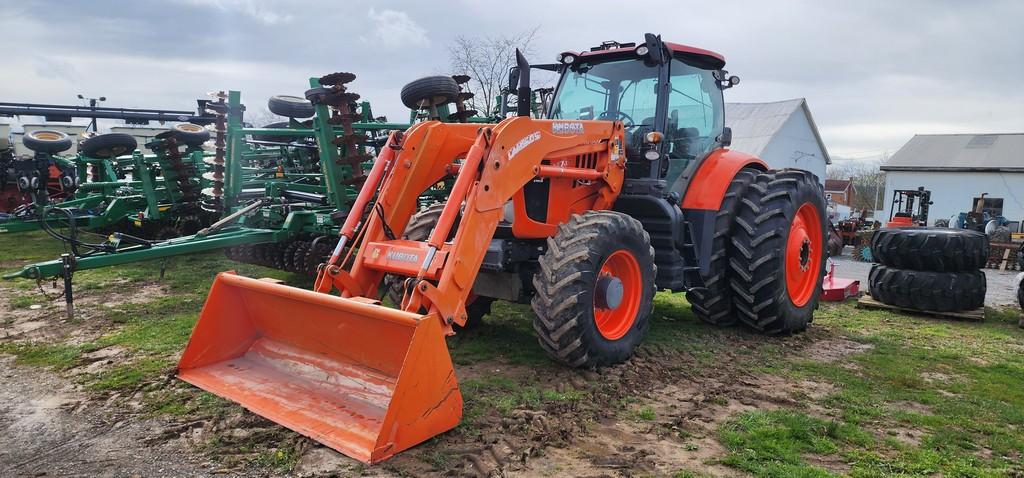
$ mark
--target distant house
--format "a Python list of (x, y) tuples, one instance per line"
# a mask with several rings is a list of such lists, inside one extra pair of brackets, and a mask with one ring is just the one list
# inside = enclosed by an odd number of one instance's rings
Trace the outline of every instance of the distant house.
[(1012, 134), (950, 134), (916, 135), (881, 166), (886, 175), (885, 218), (889, 216), (894, 190), (916, 189), (920, 186), (931, 191), (932, 204), (929, 213), (929, 224), (972, 210), (975, 201), (985, 193), (984, 208), (992, 214), (1005, 216), (1010, 221), (1024, 221), (1024, 133)]
[(725, 124), (732, 128), (733, 140), (730, 148), (760, 157), (771, 167), (776, 169), (789, 168), (803, 169), (816, 174), (820, 181), (824, 182), (826, 167), (831, 161), (805, 99), (795, 99), (764, 103), (730, 103), (726, 105)]
[(852, 207), (856, 197), (856, 187), (851, 179), (826, 179), (824, 185), (825, 194), (835, 203)]

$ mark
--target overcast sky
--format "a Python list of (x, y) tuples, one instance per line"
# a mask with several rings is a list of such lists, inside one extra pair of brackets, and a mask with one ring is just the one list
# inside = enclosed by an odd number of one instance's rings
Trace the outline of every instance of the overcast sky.
[(551, 62), (559, 51), (586, 49), (604, 40), (637, 41), (647, 32), (661, 33), (664, 39), (714, 50), (727, 57), (727, 69), (743, 78), (741, 85), (726, 92), (727, 102), (756, 102), (806, 97), (832, 157), (868, 158), (895, 151), (915, 133), (984, 132), (1024, 132), (1024, 1), (909, 1), (667, 2), (532, 1), (502, 2), (380, 1), (257, 1), (253, 0), (75, 1), (2, 0), (0, 7), (0, 101), (75, 103), (77, 94), (107, 97), (110, 106), (194, 109), (194, 100), (215, 89), (239, 89), (247, 103), (262, 108), (270, 94), (302, 94), (310, 77), (340, 70), (358, 74), (351, 88), (373, 103), (375, 112), (398, 120), (407, 114), (397, 96), (404, 83), (423, 75), (448, 72), (448, 46), (454, 35), (517, 32), (539, 25), (533, 62)]

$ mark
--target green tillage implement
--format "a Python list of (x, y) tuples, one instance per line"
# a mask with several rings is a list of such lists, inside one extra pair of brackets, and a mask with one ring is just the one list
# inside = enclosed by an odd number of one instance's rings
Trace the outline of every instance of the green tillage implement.
[[(331, 112), (326, 105), (317, 104), (312, 129), (302, 128), (295, 121), (288, 129), (246, 128), (242, 126), (240, 93), (232, 90), (228, 95), (228, 140), (224, 179), (224, 203), (229, 223), (214, 231), (152, 243), (130, 243), (122, 247), (119, 234), (111, 234), (105, 250), (88, 256), (31, 264), (16, 272), (4, 275), (5, 279), (22, 278), (39, 279), (65, 275), (70, 272), (238, 246), (282, 243), (304, 237), (333, 239), (338, 235), (338, 211), (347, 211), (356, 192), (350, 181), (353, 176), (352, 166), (341, 161), (344, 152), (333, 146), (336, 138), (347, 133), (331, 124)], [(270, 179), (256, 180), (253, 176), (271, 172), (248, 166), (256, 155), (246, 142), (246, 135), (304, 138), (316, 137), (320, 174), (272, 174)], [(363, 103), (361, 121), (350, 124), (354, 132), (378, 132), (407, 129), (409, 124), (375, 122), (370, 114), (369, 104)], [(312, 245), (329, 250), (332, 245), (312, 240)], [(252, 189), (262, 188), (258, 198), (250, 197)], [(303, 183), (310, 178), (321, 179), (318, 184)], [(317, 77), (309, 81), (312, 87), (320, 86)], [(64, 267), (69, 260), (72, 267)]]
[[(76, 190), (73, 198), (54, 206), (39, 205), (33, 215), (22, 218), (15, 217), (0, 223), (0, 233), (17, 233), (44, 229), (43, 219), (51, 226), (63, 225), (73, 218), (76, 228), (95, 229), (114, 225), (126, 220), (143, 221), (154, 221), (162, 219), (181, 202), (183, 195), (174, 173), (168, 167), (165, 154), (147, 155), (137, 152), (131, 155), (111, 160), (80, 156), (72, 160), (59, 158), (74, 164), (79, 170), (79, 178), (87, 178), (87, 171), (91, 167), (93, 180), (81, 183)], [(186, 153), (181, 160), (198, 171), (202, 171), (204, 151), (196, 149)], [(117, 177), (131, 175), (135, 180), (122, 180)], [(166, 171), (161, 177), (155, 173), (159, 168)]]

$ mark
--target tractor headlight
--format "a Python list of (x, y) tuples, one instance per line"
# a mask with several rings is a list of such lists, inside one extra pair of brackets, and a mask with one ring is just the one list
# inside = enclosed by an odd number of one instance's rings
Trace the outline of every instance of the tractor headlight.
[(636, 54), (639, 56), (644, 56), (648, 54), (649, 50), (647, 46), (645, 45), (641, 45), (635, 49)]
[(575, 62), (576, 58), (576, 56), (571, 54), (562, 54), (559, 59), (559, 62), (566, 65), (570, 65)]

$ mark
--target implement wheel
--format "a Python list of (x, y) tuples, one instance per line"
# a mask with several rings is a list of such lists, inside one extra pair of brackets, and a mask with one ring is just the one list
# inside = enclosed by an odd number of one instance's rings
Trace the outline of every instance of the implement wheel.
[(459, 88), (455, 80), (447, 76), (431, 76), (414, 80), (403, 87), (400, 93), (401, 100), (405, 106), (411, 109), (420, 109), (438, 106), (454, 101), (459, 93)]
[(79, 152), (85, 156), (103, 159), (112, 158), (123, 155), (132, 153), (137, 147), (137, 140), (129, 134), (121, 133), (107, 133), (88, 137), (80, 141), (79, 146)]
[(739, 203), (748, 186), (758, 174), (757, 170), (745, 168), (737, 173), (726, 192), (715, 220), (715, 226), (708, 272), (703, 278), (706, 287), (693, 289), (687, 293), (687, 301), (691, 303), (692, 309), (696, 316), (705, 322), (718, 326), (729, 326), (736, 322), (729, 279), (730, 275), (728, 251)]
[(188, 146), (197, 148), (202, 146), (206, 142), (210, 140), (211, 136), (210, 131), (203, 126), (191, 123), (180, 123), (172, 127), (173, 133), (179, 142), (183, 143)]
[(534, 326), (541, 346), (557, 361), (576, 367), (595, 367), (621, 363), (629, 358), (646, 333), (655, 289), (656, 268), (648, 234), (637, 220), (624, 214), (608, 211), (591, 211), (575, 216), (560, 226), (555, 236), (548, 239), (548, 250), (539, 260), (540, 270), (534, 277), (533, 283), (536, 293), (532, 301), (532, 307), (536, 315)]
[(36, 152), (54, 154), (69, 150), (72, 146), (72, 140), (67, 134), (59, 131), (49, 130), (38, 130), (25, 133), (22, 139), (23, 145), (27, 148)]
[(275, 95), (268, 99), (268, 109), (273, 113), (280, 116), (302, 119), (308, 118), (314, 116), (315, 110), (311, 102), (304, 98), (296, 96), (286, 95)]
[(811, 321), (820, 296), (825, 266), (827, 231), (823, 188), (814, 174), (802, 170), (786, 169), (761, 173), (747, 189), (736, 218), (730, 258), (735, 306), (741, 320), (757, 330), (771, 334), (779, 334), (803, 331)]

